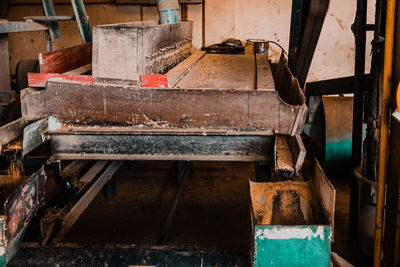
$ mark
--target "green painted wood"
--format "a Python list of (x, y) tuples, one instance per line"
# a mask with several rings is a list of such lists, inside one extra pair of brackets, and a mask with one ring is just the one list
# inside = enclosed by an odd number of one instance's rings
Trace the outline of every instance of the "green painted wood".
[(71, 0), (71, 2), (77, 24), (81, 37), (83, 43), (87, 43), (92, 41), (92, 35), (90, 30), (89, 19), (87, 14), (85, 8), (83, 0)]
[(255, 225), (254, 231), (253, 266), (259, 267), (264, 266), (288, 266), (292, 267), (299, 266), (313, 266), (326, 267), (330, 266), (331, 227), (324, 225), (306, 225), (292, 226), (270, 225)]

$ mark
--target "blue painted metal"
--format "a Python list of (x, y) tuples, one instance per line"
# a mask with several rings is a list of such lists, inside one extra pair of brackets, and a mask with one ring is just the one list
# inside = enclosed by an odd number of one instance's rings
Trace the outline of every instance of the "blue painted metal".
[(46, 138), (43, 133), (46, 127), (46, 123), (47, 121), (46, 119), (42, 119), (40, 120), (35, 122), (29, 125), (24, 128), (23, 139), (23, 154), (26, 155), (43, 143), (46, 139)]
[(253, 266), (305, 266), (313, 266), (326, 267), (330, 266), (331, 227), (326, 225), (305, 225), (293, 226), (271, 225), (256, 225), (254, 228), (254, 235), (255, 239), (253, 259)]
[(71, 2), (77, 24), (81, 37), (83, 43), (91, 42), (92, 40), (92, 35), (90, 30), (89, 19), (87, 14), (85, 8), (84, 4), (82, 0), (71, 0)]
[[(43, 9), (45, 16), (56, 16), (56, 14), (53, 2), (52, 0), (42, 0), (43, 8)], [(49, 33), (52, 41), (57, 38), (60, 38), (60, 34), (59, 30), (58, 23), (57, 21), (50, 21), (49, 24)]]
[(159, 12), (160, 16), (160, 24), (163, 24), (176, 23), (180, 21), (179, 17), (180, 13), (179, 4), (178, 0), (156, 0), (157, 2)]
[(171, 10), (164, 10), (159, 12), (160, 16), (160, 24), (176, 23), (179, 22), (179, 9), (175, 9)]

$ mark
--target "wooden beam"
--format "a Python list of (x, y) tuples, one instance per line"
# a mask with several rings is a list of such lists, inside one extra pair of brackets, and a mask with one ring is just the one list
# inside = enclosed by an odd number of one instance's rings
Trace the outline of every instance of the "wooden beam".
[(91, 161), (81, 160), (77, 160), (75, 161), (74, 161), (62, 170), (60, 175), (64, 177), (68, 177), (72, 178), (75, 183), (78, 179), (82, 171), (90, 162)]
[(107, 161), (98, 161), (81, 177), (83, 178), (79, 179), (79, 183), (83, 185), (89, 184), (97, 174), (98, 173), (102, 170), (107, 163)]
[(295, 168), (295, 173), (297, 176), (299, 175), (306, 157), (306, 150), (300, 135), (296, 134), (291, 138), (290, 143), (290, 149), (292, 154), (294, 166)]
[(301, 133), (307, 112), (301, 112), (301, 119), (297, 118), (299, 110), (306, 111), (306, 105), (298, 106), (289, 105), (282, 100), (277, 91), (239, 89), (235, 90), (195, 89), (155, 88), (147, 89), (125, 86), (115, 86), (100, 84), (77, 84), (61, 82), (49, 81), (46, 90), (39, 91), (29, 88), (21, 91), (21, 100), (22, 114), (33, 120), (51, 115), (62, 118), (64, 122), (73, 123), (79, 123), (121, 125), (137, 126), (143, 128), (174, 128), (181, 129), (190, 128), (209, 129), (260, 131), (275, 130), (283, 134)]
[(123, 161), (113, 161), (95, 182), (90, 187), (85, 193), (71, 209), (63, 218), (61, 224), (61, 228), (54, 239), (54, 243), (58, 243), (64, 236), (69, 230), (77, 220), (82, 213), (89, 205), (93, 200), (97, 194), (103, 187), (112, 177), (123, 163)]
[(21, 136), (22, 136), (23, 132), (25, 126), (27, 126), (29, 122), (25, 117), (22, 117), (5, 125), (1, 127), (0, 128), (0, 155), (3, 150), (5, 145), (13, 141), (17, 138)]
[(93, 84), (94, 80), (92, 76), (88, 75), (74, 75), (70, 74), (48, 73), (28, 73), (28, 86), (33, 87), (38, 87), (45, 88), (47, 84), (47, 81), (50, 79), (55, 80), (53, 79), (59, 80), (73, 82), (84, 84)]
[(274, 152), (275, 166), (274, 170), (275, 172), (278, 176), (282, 176), (283, 180), (291, 179), (293, 176), (295, 169), (294, 167), (292, 154), (289, 145), (288, 140), (288, 136), (286, 135), (276, 134), (275, 137), (275, 147)]
[(67, 48), (60, 50), (43, 53), (39, 53), (39, 57), (40, 73), (64, 73), (76, 69), (80, 67), (92, 63), (92, 42), (83, 44)]

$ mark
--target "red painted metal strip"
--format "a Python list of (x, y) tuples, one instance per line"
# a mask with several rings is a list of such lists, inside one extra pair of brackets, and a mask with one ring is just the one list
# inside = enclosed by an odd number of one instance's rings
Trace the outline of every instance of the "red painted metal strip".
[(163, 88), (168, 88), (168, 86), (167, 75), (157, 74), (153, 74), (151, 75), (141, 75), (141, 83), (142, 87)]
[(31, 87), (46, 87), (47, 81), (52, 78), (61, 79), (59, 80), (67, 81), (71, 81), (88, 84), (93, 84), (94, 78), (93, 80), (93, 76), (87, 75), (62, 74), (56, 73), (28, 73), (28, 85)]
[(92, 43), (86, 43), (79, 45), (59, 50), (39, 54), (39, 59), (40, 69), (41, 73), (62, 73), (76, 69), (80, 67), (92, 63)]

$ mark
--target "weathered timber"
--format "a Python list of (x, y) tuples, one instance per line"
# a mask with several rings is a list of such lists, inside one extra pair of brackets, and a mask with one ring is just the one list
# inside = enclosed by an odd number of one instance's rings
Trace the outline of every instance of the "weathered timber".
[(90, 75), (80, 75), (70, 74), (48, 73), (28, 73), (28, 86), (33, 87), (38, 87), (45, 88), (47, 84), (48, 80), (53, 79), (61, 80), (80, 83), (87, 83), (92, 84), (93, 82), (93, 77)]
[(11, 21), (9, 22), (0, 22), (0, 34), (4, 34), (16, 32), (37, 31), (47, 30), (48, 26), (44, 24), (40, 23), (34, 22)]
[(104, 168), (107, 163), (107, 161), (98, 161), (81, 177), (83, 178), (79, 179), (79, 183), (85, 185), (91, 182), (96, 175)]
[(262, 54), (256, 54), (256, 89), (259, 90), (275, 90), (275, 86), (270, 66), (267, 56)]
[(180, 63), (172, 69), (166, 74), (168, 79), (168, 84), (170, 88), (175, 87), (178, 82), (206, 55), (206, 52), (202, 51), (195, 51), (192, 55), (185, 60)]
[(147, 262), (145, 266), (228, 266), (250, 266), (250, 261), (248, 248), (231, 249), (205, 249), (204, 247), (162, 246), (145, 247), (136, 245), (131, 245), (113, 244), (89, 246), (88, 245), (80, 246), (76, 244), (59, 244), (58, 246), (46, 247), (40, 246), (36, 243), (22, 243), (17, 255), (11, 260), (7, 266), (14, 267), (25, 266), (28, 262), (32, 266), (70, 266), (72, 262), (80, 266), (143, 266), (143, 262)]
[(96, 180), (88, 189), (84, 194), (75, 204), (65, 215), (62, 219), (61, 224), (61, 228), (58, 232), (54, 239), (54, 244), (60, 241), (73, 225), (82, 213), (87, 207), (95, 197), (97, 194), (103, 187), (112, 177), (119, 168), (122, 165), (123, 161), (113, 161), (101, 175)]
[(162, 245), (168, 233), (168, 231), (172, 222), (176, 209), (183, 194), (184, 190), (190, 181), (190, 180), (192, 173), (191, 169), (192, 167), (191, 162), (186, 161), (188, 162), (178, 162), (178, 176), (179, 174), (178, 181), (178, 187), (174, 197), (172, 201), (166, 218), (165, 219), (157, 244)]
[(52, 159), (74, 160), (79, 159), (106, 160), (114, 159), (127, 160), (179, 160), (224, 161), (261, 161), (272, 162), (273, 146), (273, 136), (209, 135), (153, 135), (111, 134), (103, 133), (102, 135), (94, 134), (73, 134), (69, 133), (61, 134), (52, 134), (50, 131), (48, 134), (51, 139), (52, 153)]
[(275, 169), (274, 167), (275, 172), (278, 176), (282, 176), (285, 180), (293, 177), (293, 176), (295, 169), (293, 162), (293, 159), (291, 150), (289, 146), (288, 140), (288, 136), (284, 135), (277, 134), (276, 136), (275, 134), (275, 150), (274, 148)]
[(78, 45), (55, 51), (48, 52), (39, 54), (40, 73), (64, 73), (78, 68), (91, 63), (92, 61), (92, 43), (86, 43), (84, 44)]
[(32, 151), (46, 141), (46, 136), (44, 135), (44, 131), (46, 127), (47, 123), (47, 119), (41, 119), (26, 126), (23, 131), (23, 154), (26, 155)]
[(306, 177), (309, 181), (292, 181), (259, 183), (250, 181), (250, 192), (253, 233), (252, 254), (252, 266), (264, 266), (273, 263), (280, 266), (329, 266), (330, 260), (331, 241), (333, 240), (333, 221), (335, 192), (320, 167), (317, 161), (308, 161), (309, 171)]
[(275, 130), (281, 134), (301, 133), (303, 127), (307, 109), (304, 104), (300, 106), (289, 105), (281, 99), (276, 91), (254, 90), (233, 90), (150, 88), (142, 88), (122, 86), (113, 86), (102, 84), (88, 85), (49, 81), (46, 89), (41, 91), (28, 88), (21, 91), (21, 107), (23, 115), (32, 120), (39, 119), (51, 115), (60, 118), (63, 122), (74, 123), (120, 125), (161, 128), (177, 127), (182, 128), (229, 129), (245, 130)]
[[(256, 83), (256, 71), (254, 54), (238, 55), (206, 54), (176, 85), (177, 88), (197, 88), (220, 89), (255, 89)], [(263, 63), (260, 60), (260, 64), (264, 65), (266, 75), (270, 74), (272, 83), (268, 84), (270, 89), (274, 90), (274, 84), (272, 81), (272, 74), (268, 68), (267, 69), (268, 63), (267, 61)]]
[(72, 181), (76, 182), (84, 168), (88, 165), (90, 161), (80, 160), (76, 160), (71, 163), (62, 170), (60, 174), (64, 177), (68, 177), (72, 179)]
[(22, 117), (1, 127), (0, 128), (0, 152), (2, 152), (4, 146), (13, 141), (17, 138), (21, 136), (22, 136), (24, 128), (29, 122), (26, 117)]
[[(307, 157), (304, 163), (303, 173), (306, 177), (312, 181), (313, 185), (313, 189), (316, 193), (317, 198), (317, 202), (321, 203), (323, 210), (322, 212), (325, 213), (332, 227), (332, 234), (334, 231), (334, 218), (335, 210), (336, 194), (336, 190), (327, 178), (319, 163), (316, 159), (312, 160)], [(332, 239), (333, 241), (333, 234)]]
[(167, 24), (159, 25), (159, 21), (145, 21), (140, 22), (113, 24), (108, 25), (94, 26), (93, 73), (96, 82), (103, 82), (119, 84), (140, 85), (140, 75), (145, 74), (156, 74), (165, 73), (190, 55), (192, 35), (192, 22), (187, 21), (171, 24)]
[(297, 176), (299, 175), (306, 157), (306, 150), (300, 135), (296, 134), (291, 139), (289, 144), (293, 159), (293, 161), (295, 168), (295, 173)]

